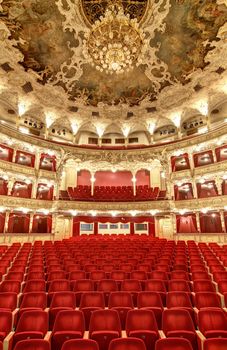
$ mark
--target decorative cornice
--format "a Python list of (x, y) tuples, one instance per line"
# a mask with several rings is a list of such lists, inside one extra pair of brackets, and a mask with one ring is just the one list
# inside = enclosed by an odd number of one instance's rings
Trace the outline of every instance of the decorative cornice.
[(160, 201), (132, 202), (102, 202), (56, 201), (51, 201), (22, 198), (7, 196), (0, 196), (0, 206), (6, 207), (10, 209), (27, 208), (36, 211), (44, 209), (54, 212), (62, 213), (74, 210), (83, 212), (96, 211), (104, 213), (111, 211), (117, 211), (121, 213), (132, 211), (138, 211), (138, 216), (140, 212), (148, 212), (152, 210), (155, 210), (166, 213), (175, 212), (182, 210), (193, 211), (199, 211), (203, 208), (220, 209), (227, 205), (227, 194), (226, 196), (222, 196), (198, 199), (179, 201), (166, 200)]
[(65, 144), (61, 144), (24, 134), (12, 129), (5, 125), (1, 125), (1, 132), (3, 139), (7, 136), (12, 140), (10, 141), (16, 140), (24, 143), (31, 144), (39, 148), (42, 146), (43, 149), (51, 150), (68, 155), (68, 158), (73, 157), (81, 161), (97, 160), (98, 159), (108, 162), (116, 162), (129, 159), (132, 161), (138, 160), (147, 161), (152, 158), (160, 158), (161, 155), (171, 153), (180, 149), (186, 149), (190, 153), (191, 147), (195, 147), (201, 143), (207, 143), (207, 149), (211, 148), (212, 140), (216, 139), (216, 141), (221, 137), (227, 135), (227, 124), (222, 126), (222, 127), (208, 133), (169, 143), (156, 145), (135, 149), (110, 149), (94, 149), (76, 146), (72, 146)]

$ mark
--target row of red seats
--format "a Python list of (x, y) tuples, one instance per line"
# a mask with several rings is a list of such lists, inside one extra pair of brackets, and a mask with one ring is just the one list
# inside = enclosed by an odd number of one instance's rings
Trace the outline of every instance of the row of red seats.
[(152, 188), (145, 186), (140, 186), (136, 187), (136, 195), (133, 194), (133, 186), (94, 186), (94, 195), (91, 195), (91, 186), (86, 186), (78, 185), (76, 188), (69, 187), (66, 195), (62, 190), (61, 195), (60, 194), (61, 199), (83, 200), (104, 201), (126, 201), (130, 200), (131, 201), (150, 200), (165, 199), (166, 195), (166, 191), (160, 191), (158, 187)]

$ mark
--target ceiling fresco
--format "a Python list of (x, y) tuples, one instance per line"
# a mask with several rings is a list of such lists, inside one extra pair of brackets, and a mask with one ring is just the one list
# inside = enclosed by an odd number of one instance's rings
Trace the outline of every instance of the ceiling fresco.
[[(139, 106), (143, 100), (153, 102), (157, 100), (161, 91), (165, 88), (177, 84), (183, 86), (190, 82), (190, 75), (197, 70), (202, 71), (210, 63), (205, 61), (205, 57), (213, 48), (213, 42), (220, 40), (216, 37), (219, 30), (227, 21), (227, 7), (222, 3), (218, 4), (212, 0), (168, 0), (156, 1), (150, 0), (148, 5), (147, 0), (123, 0), (124, 9), (132, 18), (136, 16), (150, 43), (146, 61), (137, 66), (130, 72), (109, 76), (103, 72), (99, 72), (84, 59), (82, 51), (82, 43), (84, 34), (92, 23), (104, 14), (108, 1), (96, 0), (10, 0), (2, 0), (0, 18), (10, 31), (10, 40), (16, 40), (16, 46), (23, 55), (23, 59), (20, 63), (26, 71), (32, 70), (39, 74), (38, 83), (62, 86), (70, 101), (82, 100), (85, 105), (97, 106), (101, 103), (112, 105), (127, 104), (131, 106)], [(68, 15), (73, 7), (78, 6), (73, 18)], [(162, 19), (158, 21), (159, 14), (163, 14)], [(156, 27), (152, 24), (156, 23)]]

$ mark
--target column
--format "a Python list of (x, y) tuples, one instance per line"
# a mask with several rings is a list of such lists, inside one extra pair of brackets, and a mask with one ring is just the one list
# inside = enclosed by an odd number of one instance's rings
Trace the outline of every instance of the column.
[(201, 213), (197, 212), (196, 213), (196, 218), (197, 230), (199, 234), (201, 232), (200, 221), (200, 215), (199, 214)]
[(193, 177), (192, 181), (192, 185), (193, 193), (194, 198), (198, 198), (197, 187), (195, 179)]
[(177, 134), (178, 138), (182, 138), (181, 128), (179, 126), (177, 129)]
[(37, 190), (37, 186), (38, 180), (36, 179), (34, 179), (32, 185), (32, 187), (31, 198), (35, 199), (36, 198)]
[(102, 138), (99, 137), (98, 140), (98, 146), (101, 147), (102, 145)]
[(212, 153), (214, 161), (215, 162), (217, 162), (217, 157), (216, 156), (215, 149), (212, 149)]
[(8, 226), (9, 218), (10, 210), (6, 210), (5, 217), (4, 229), (3, 232), (6, 233), (8, 232)]
[(93, 196), (94, 195), (94, 191), (95, 177), (95, 173), (91, 173), (91, 180), (90, 178), (91, 184), (91, 195)]
[(176, 218), (176, 214), (173, 213), (172, 216), (173, 230), (173, 235), (176, 235), (177, 233), (177, 227)]
[(15, 148), (13, 150), (12, 162), (15, 163), (17, 150), (19, 149)]
[(222, 228), (222, 232), (226, 232), (225, 224), (224, 211), (225, 210), (220, 210), (220, 216)]
[(41, 154), (39, 150), (37, 150), (35, 156), (35, 161), (34, 168), (38, 170), (39, 169), (40, 161), (40, 156)]
[(54, 197), (57, 201), (59, 198), (59, 186), (58, 182), (56, 182), (53, 189), (53, 199)]
[(215, 180), (215, 183), (217, 187), (218, 193), (218, 195), (222, 195), (222, 179), (221, 179), (217, 177)]
[(132, 181), (133, 191), (133, 195), (136, 196), (136, 173), (134, 172), (132, 172)]
[(56, 233), (56, 229), (57, 219), (57, 214), (53, 214), (52, 217), (52, 225), (51, 234), (53, 237), (53, 241), (54, 239), (54, 237)]
[(166, 195), (167, 199), (168, 199), (172, 200), (174, 197), (174, 185), (173, 183), (169, 181), (170, 182), (166, 182)]
[(11, 194), (11, 193), (15, 180), (14, 178), (10, 178), (8, 181), (7, 188), (8, 188), (7, 195), (10, 196)]
[(128, 137), (125, 137), (125, 147), (129, 146), (128, 145)]
[(193, 155), (192, 154), (188, 154), (189, 164), (190, 164), (190, 168), (193, 172), (194, 168), (194, 164)]
[(34, 213), (32, 213), (30, 214), (29, 229), (29, 233), (32, 233), (33, 221), (34, 217)]

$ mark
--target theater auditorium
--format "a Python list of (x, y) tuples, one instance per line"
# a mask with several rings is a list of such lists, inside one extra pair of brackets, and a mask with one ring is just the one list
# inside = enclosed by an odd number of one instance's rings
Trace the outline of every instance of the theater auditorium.
[(227, 350), (227, 51), (227, 0), (0, 0), (0, 350)]

